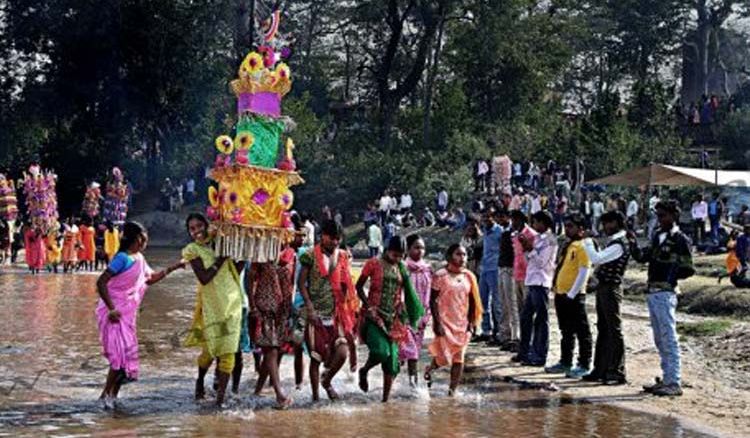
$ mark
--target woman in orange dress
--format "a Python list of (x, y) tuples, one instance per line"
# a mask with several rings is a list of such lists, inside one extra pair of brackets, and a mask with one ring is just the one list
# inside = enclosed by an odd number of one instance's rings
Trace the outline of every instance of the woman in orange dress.
[(448, 396), (454, 395), (462, 375), (465, 352), (473, 331), (482, 320), (482, 307), (476, 278), (472, 272), (465, 268), (467, 255), (466, 249), (458, 244), (452, 244), (446, 253), (447, 266), (436, 272), (432, 280), (432, 287), (430, 305), (433, 318), (433, 327), (435, 338), (428, 348), (433, 362), (425, 369), (424, 380), (431, 386), (431, 371), (444, 366), (451, 366), (451, 376)]
[(80, 245), (80, 234), (78, 227), (73, 223), (72, 219), (68, 219), (67, 223), (64, 226), (62, 256), (64, 272), (72, 272), (77, 264), (78, 258), (78, 248)]
[(81, 246), (78, 254), (79, 262), (79, 266), (82, 266), (84, 270), (93, 271), (96, 251), (95, 240), (95, 231), (89, 220), (88, 222), (82, 222), (80, 229)]

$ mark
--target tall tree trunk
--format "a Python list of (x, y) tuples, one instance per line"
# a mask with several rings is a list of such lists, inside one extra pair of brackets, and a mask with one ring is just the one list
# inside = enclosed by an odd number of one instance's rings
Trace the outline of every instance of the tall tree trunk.
[(440, 17), (440, 22), (434, 51), (432, 57), (428, 60), (426, 80), (423, 103), (423, 146), (428, 149), (431, 144), (431, 111), (434, 83), (438, 72), (445, 22), (444, 10)]
[[(389, 0), (387, 7), (387, 16), (385, 20), (389, 29), (389, 33), (384, 54), (377, 62), (376, 80), (379, 104), (380, 126), (380, 141), (385, 150), (390, 150), (391, 130), (400, 102), (414, 90), (424, 74), (426, 59), (438, 26), (432, 9), (428, 2), (424, 1), (418, 5), (412, 0), (401, 12), (398, 0)], [(395, 88), (391, 86), (393, 71), (397, 63), (397, 57), (406, 19), (418, 7), (421, 20), (424, 24), (424, 29), (421, 33), (414, 58), (403, 79), (397, 79)]]
[(146, 177), (147, 187), (152, 190), (157, 188), (159, 176), (158, 172), (159, 168), (159, 145), (155, 134), (151, 133), (148, 137), (147, 142), (147, 160)]
[(697, 30), (698, 43), (698, 61), (696, 64), (696, 80), (701, 94), (708, 94), (708, 88), (709, 64), (711, 28), (708, 23), (699, 23), (699, 26)]

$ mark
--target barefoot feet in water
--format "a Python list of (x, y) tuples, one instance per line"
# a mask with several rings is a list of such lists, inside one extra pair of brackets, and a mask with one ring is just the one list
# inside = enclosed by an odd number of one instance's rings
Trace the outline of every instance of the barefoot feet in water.
[(363, 392), (367, 393), (369, 390), (369, 384), (368, 380), (367, 371), (365, 368), (361, 368), (358, 373), (359, 375), (359, 387)]
[(423, 378), (427, 384), (427, 385), (429, 389), (432, 385), (432, 379), (431, 375), (432, 369), (431, 365), (427, 365), (429, 366), (426, 366)]
[(328, 369), (322, 374), (321, 385), (326, 392), (330, 400), (333, 401), (339, 400), (340, 398), (338, 394), (332, 386), (332, 377), (330, 377)]

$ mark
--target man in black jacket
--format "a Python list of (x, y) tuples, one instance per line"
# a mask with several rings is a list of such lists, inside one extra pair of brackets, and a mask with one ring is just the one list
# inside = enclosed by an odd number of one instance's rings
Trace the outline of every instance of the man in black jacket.
[(591, 263), (597, 267), (595, 271), (596, 287), (597, 337), (595, 347), (594, 368), (590, 374), (583, 377), (583, 381), (600, 382), (609, 385), (626, 384), (624, 342), (620, 309), (623, 296), (622, 282), (630, 256), (630, 252), (625, 229), (625, 217), (620, 211), (611, 211), (601, 215), (601, 222), (605, 233), (608, 237), (604, 248), (598, 250), (591, 238), (584, 239), (584, 249)]
[(657, 203), (656, 212), (660, 228), (654, 234), (649, 247), (639, 248), (634, 235), (629, 232), (628, 237), (633, 258), (640, 263), (648, 263), (648, 293), (647, 300), (651, 324), (655, 343), (660, 355), (663, 380), (657, 379), (656, 385), (644, 386), (644, 390), (660, 396), (682, 396), (680, 376), (681, 365), (679, 344), (676, 329), (676, 314), (678, 287), (678, 280), (686, 279), (695, 273), (690, 249), (691, 243), (688, 237), (680, 231), (677, 225), (680, 214), (680, 210), (676, 203), (670, 201)]

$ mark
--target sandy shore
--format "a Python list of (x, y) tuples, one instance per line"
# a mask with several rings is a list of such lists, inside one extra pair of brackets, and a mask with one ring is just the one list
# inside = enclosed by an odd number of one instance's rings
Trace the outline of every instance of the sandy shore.
[[(568, 379), (563, 376), (545, 374), (543, 369), (519, 366), (510, 361), (511, 355), (494, 348), (472, 343), (467, 364), (468, 377), (481, 379), (483, 375), (498, 378), (511, 377), (537, 383), (552, 383), (559, 388), (558, 396), (583, 400), (594, 403), (604, 403), (639, 411), (679, 418), (685, 425), (723, 436), (750, 436), (750, 375), (746, 361), (732, 361), (731, 352), (718, 353), (717, 344), (721, 343), (723, 338), (733, 339), (732, 333), (743, 333), (750, 329), (747, 323), (735, 322), (729, 335), (720, 336), (716, 339), (684, 337), (681, 341), (684, 396), (675, 398), (662, 398), (649, 395), (642, 391), (642, 385), (652, 383), (655, 376), (660, 376), (659, 357), (654, 345), (645, 305), (627, 302), (624, 307), (624, 332), (626, 347), (626, 361), (628, 384), (620, 386), (605, 386)], [(553, 309), (550, 309), (550, 352), (547, 365), (554, 364), (559, 358), (559, 332)], [(681, 322), (695, 322), (705, 319), (680, 313), (677, 318)], [(595, 313), (592, 307), (589, 312), (589, 317), (595, 337)], [(594, 300), (590, 299), (588, 304), (592, 305)]]

